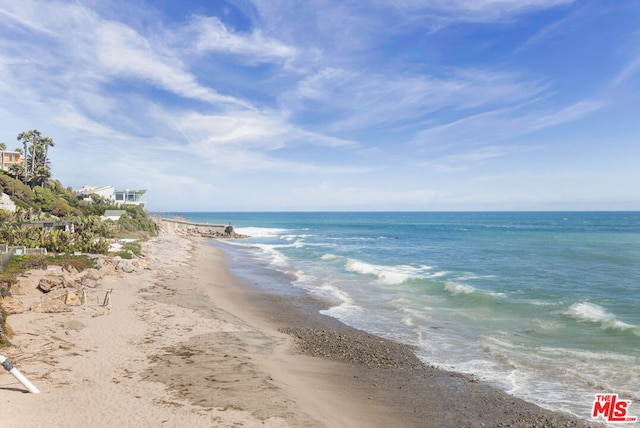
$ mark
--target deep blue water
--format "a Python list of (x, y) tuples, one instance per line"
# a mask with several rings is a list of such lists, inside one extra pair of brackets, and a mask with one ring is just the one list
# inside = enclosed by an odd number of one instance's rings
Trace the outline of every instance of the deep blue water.
[(595, 393), (617, 393), (633, 401), (629, 413), (640, 416), (640, 212), (604, 212), (386, 213), (178, 213), (194, 222), (233, 224), (236, 230), (252, 238), (222, 245), (233, 257), (244, 260), (236, 274), (254, 275), (264, 269), (284, 275), (270, 276), (270, 283), (277, 282), (281, 291), (309, 292), (334, 304), (326, 313), (346, 323), (392, 339), (418, 346), (418, 355), (431, 364), (478, 376), (513, 394), (549, 408), (565, 410), (588, 419)]

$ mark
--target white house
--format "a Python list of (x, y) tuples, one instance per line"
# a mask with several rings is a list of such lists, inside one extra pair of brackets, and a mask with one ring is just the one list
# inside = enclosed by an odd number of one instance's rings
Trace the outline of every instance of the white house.
[(145, 201), (143, 195), (147, 190), (132, 190), (128, 189), (124, 190), (117, 190), (112, 186), (105, 186), (99, 187), (86, 185), (74, 192), (80, 198), (87, 201), (91, 201), (91, 195), (94, 194), (99, 196), (107, 200), (114, 202), (119, 205), (144, 205)]

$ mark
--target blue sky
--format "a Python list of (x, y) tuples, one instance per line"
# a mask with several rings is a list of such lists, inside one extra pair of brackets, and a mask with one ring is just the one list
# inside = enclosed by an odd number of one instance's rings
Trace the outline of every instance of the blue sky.
[(304, 0), (161, 0), (0, 1), (0, 139), (12, 150), (20, 132), (35, 128), (56, 142), (51, 154), (54, 177), (67, 186), (112, 185), (122, 189), (146, 189), (149, 211), (389, 210), (640, 210), (640, 3), (636, 0), (597, 1), (547, 0)]

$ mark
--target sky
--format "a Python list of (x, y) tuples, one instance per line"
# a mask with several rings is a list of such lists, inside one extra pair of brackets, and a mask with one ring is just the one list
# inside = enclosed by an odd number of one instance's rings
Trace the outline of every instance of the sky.
[(0, 138), (10, 150), (19, 146), (17, 134), (34, 128), (55, 141), (50, 153), (53, 177), (71, 188), (112, 185), (119, 189), (145, 189), (148, 211), (280, 211), (607, 210), (640, 210), (640, 3), (636, 0), (173, 0), (0, 0)]

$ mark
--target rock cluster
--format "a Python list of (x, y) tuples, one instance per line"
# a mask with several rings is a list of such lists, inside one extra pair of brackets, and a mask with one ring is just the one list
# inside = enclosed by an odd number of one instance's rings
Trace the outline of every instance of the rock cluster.
[(3, 310), (6, 315), (16, 314), (24, 312), (24, 308), (22, 303), (18, 300), (11, 296), (6, 296), (1, 299), (1, 303), (2, 307), (1, 310)]
[(105, 278), (110, 278), (139, 271), (144, 268), (139, 259), (123, 259), (119, 256), (113, 257), (98, 256), (95, 260), (94, 267), (80, 271), (72, 267), (68, 267), (52, 270), (32, 272), (12, 286), (12, 295), (3, 297), (1, 303), (3, 310), (7, 315), (23, 313), (25, 309), (23, 303), (14, 296), (33, 295), (35, 289), (42, 296), (30, 305), (29, 309), (35, 312), (50, 313), (70, 312), (72, 306), (78, 306), (82, 304), (83, 290), (99, 288)]

